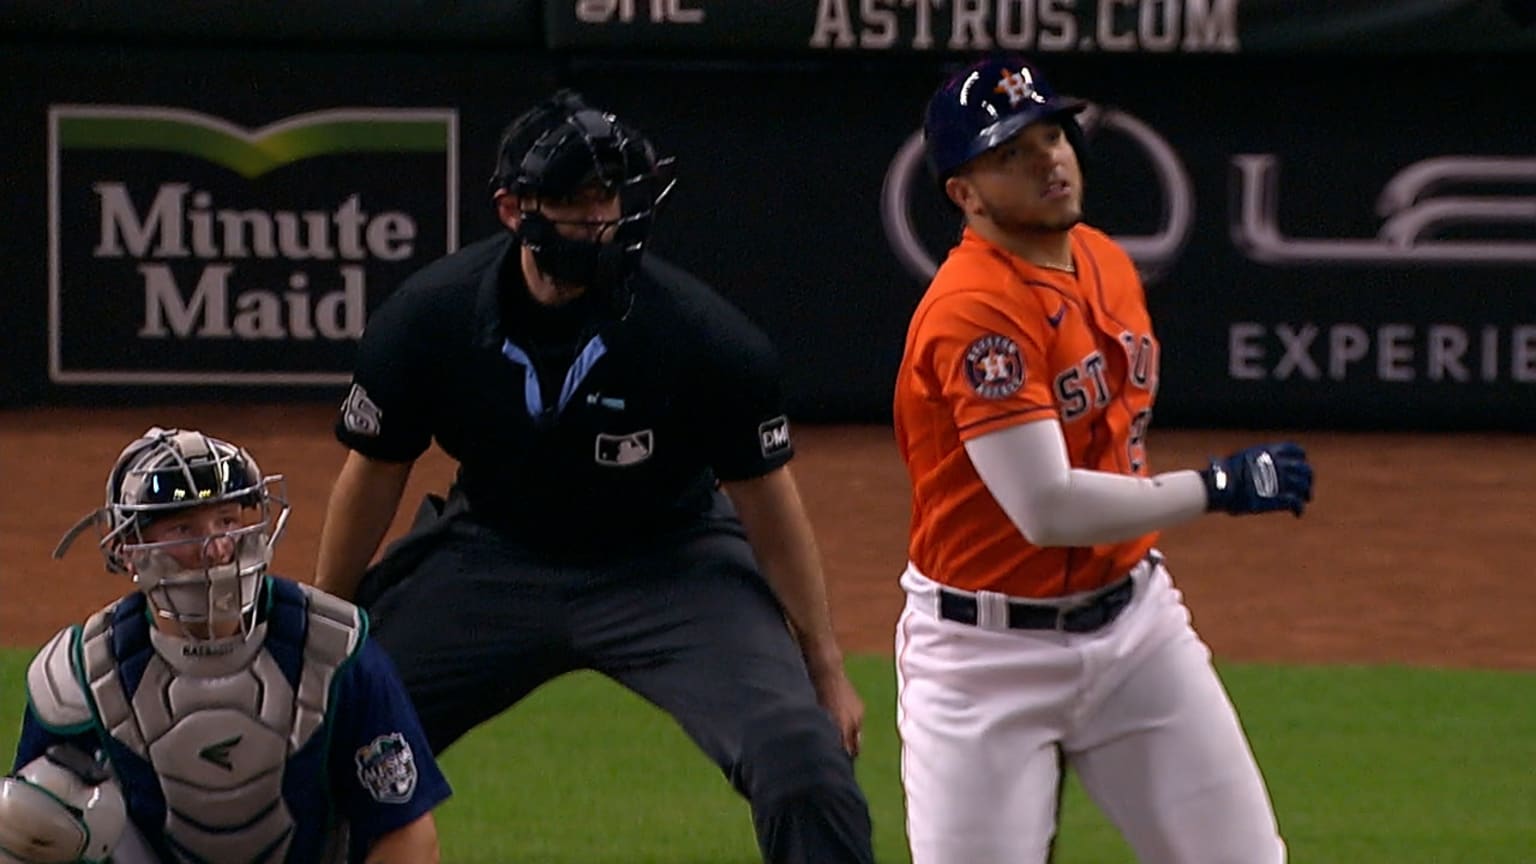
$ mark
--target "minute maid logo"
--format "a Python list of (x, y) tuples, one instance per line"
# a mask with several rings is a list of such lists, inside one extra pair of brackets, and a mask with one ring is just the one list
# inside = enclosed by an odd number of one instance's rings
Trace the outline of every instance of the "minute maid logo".
[(49, 129), (50, 379), (67, 384), (319, 385), (345, 383), (367, 315), (411, 272), (457, 247), (457, 113), (450, 109), (341, 108), (296, 115), (253, 130), (197, 112), (163, 107), (73, 105), (51, 107)]

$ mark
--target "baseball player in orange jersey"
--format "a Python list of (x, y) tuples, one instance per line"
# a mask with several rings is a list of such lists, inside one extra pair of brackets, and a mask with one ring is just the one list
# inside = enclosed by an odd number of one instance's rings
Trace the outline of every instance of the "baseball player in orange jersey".
[(913, 489), (909, 565), (901, 579), (908, 598), (896, 634), (902, 772), (913, 864), (1040, 864), (1051, 855), (1064, 770), (1071, 768), (1145, 864), (1278, 864), (1286, 855), (1264, 784), (1234, 711), (1156, 548), (1159, 530), (1213, 511), (1241, 514), (1302, 510), (1311, 497), (1312, 471), (1301, 448), (1289, 442), (1248, 448), (1197, 469), (1150, 475), (1145, 440), (1158, 383), (1158, 347), (1134, 264), (1113, 239), (1082, 223), (1081, 131), (1073, 117), (1083, 104), (1057, 96), (1028, 61), (1008, 55), (980, 59), (944, 83), (929, 102), (924, 125), (929, 165), (966, 225), (912, 318), (895, 392), (895, 433)]

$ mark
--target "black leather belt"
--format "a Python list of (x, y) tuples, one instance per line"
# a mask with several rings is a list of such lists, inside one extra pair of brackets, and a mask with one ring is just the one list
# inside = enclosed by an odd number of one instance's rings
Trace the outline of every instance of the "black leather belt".
[[(1009, 629), (1034, 630), (1053, 630), (1072, 633), (1093, 632), (1110, 624), (1131, 603), (1135, 588), (1132, 576), (1128, 576), (1100, 590), (1076, 606), (1056, 606), (1014, 598), (1007, 599), (1007, 625)], [(978, 624), (978, 597), (974, 594), (941, 586), (939, 596), (939, 616), (944, 619), (972, 625)], [(1147, 557), (1146, 562), (1155, 566), (1161, 559), (1154, 554)]]

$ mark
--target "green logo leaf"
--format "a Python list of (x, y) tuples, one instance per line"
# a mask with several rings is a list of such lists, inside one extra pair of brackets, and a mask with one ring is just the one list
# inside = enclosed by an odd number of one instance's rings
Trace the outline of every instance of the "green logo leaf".
[(451, 132), (441, 115), (412, 117), (409, 110), (336, 109), (297, 115), (258, 130), (246, 130), (216, 117), (179, 109), (115, 109), (104, 106), (96, 111), (82, 106), (58, 117), (56, 142), (60, 148), (107, 150), (153, 150), (190, 155), (227, 168), (251, 180), (282, 166), (317, 156), (341, 153), (442, 152), (449, 149)]

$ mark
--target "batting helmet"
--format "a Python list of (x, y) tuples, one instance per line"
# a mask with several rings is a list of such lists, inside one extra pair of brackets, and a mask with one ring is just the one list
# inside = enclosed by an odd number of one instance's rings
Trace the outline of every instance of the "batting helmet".
[(946, 80), (930, 98), (924, 117), (924, 137), (929, 169), (941, 184), (968, 161), (1006, 142), (1026, 126), (1045, 119), (1058, 119), (1068, 126), (1075, 144), (1080, 135), (1072, 116), (1087, 107), (1085, 102), (1060, 96), (1049, 85), (1037, 67), (1018, 54), (1000, 54), (977, 60)]

